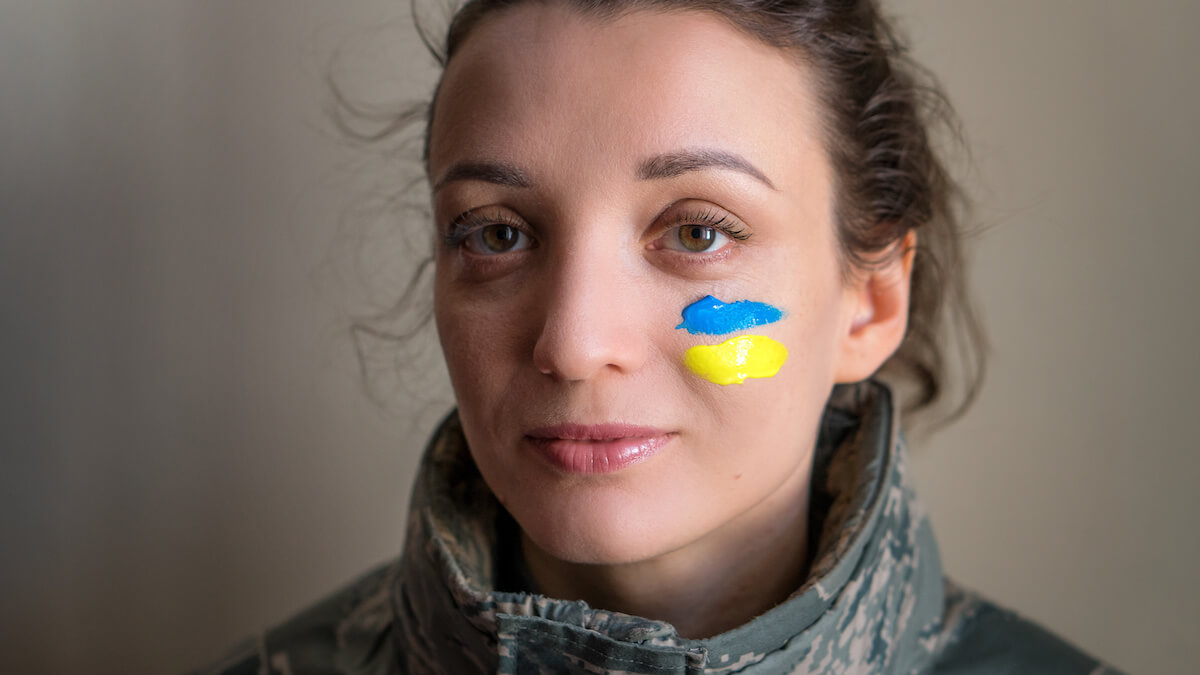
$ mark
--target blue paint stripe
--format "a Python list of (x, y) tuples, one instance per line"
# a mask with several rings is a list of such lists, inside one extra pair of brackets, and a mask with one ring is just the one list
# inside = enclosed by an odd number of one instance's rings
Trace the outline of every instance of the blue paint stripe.
[(710, 295), (684, 308), (682, 312), (683, 321), (675, 328), (685, 329), (692, 334), (723, 335), (778, 321), (783, 317), (783, 311), (768, 304), (744, 300), (731, 303), (725, 303)]

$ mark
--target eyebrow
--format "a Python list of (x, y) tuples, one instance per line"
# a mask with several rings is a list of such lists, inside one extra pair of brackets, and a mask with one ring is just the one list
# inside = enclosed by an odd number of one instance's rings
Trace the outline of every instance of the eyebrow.
[(533, 183), (523, 171), (517, 166), (503, 162), (488, 161), (458, 163), (453, 166), (438, 180), (433, 189), (434, 193), (449, 182), (476, 180), (504, 186), (523, 188), (532, 187)]
[(693, 149), (661, 154), (646, 160), (639, 166), (638, 177), (643, 180), (650, 180), (672, 178), (689, 172), (712, 168), (720, 168), (736, 171), (750, 176), (774, 190), (776, 189), (771, 180), (760, 170), (739, 154), (717, 149)]
[[(760, 170), (742, 156), (732, 152), (715, 149), (689, 149), (661, 154), (644, 160), (638, 168), (637, 177), (641, 180), (657, 180), (673, 178), (691, 172), (712, 168), (718, 168), (736, 171), (752, 177), (772, 189), (776, 189), (772, 181)], [(474, 161), (455, 164), (439, 179), (433, 189), (434, 193), (448, 183), (460, 181), (480, 181), (508, 187), (529, 188), (533, 186), (533, 182), (522, 169), (512, 164), (498, 161)]]

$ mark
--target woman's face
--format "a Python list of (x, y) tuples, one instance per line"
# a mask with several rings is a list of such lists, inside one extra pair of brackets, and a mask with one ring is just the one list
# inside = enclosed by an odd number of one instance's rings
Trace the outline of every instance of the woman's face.
[[(832, 210), (831, 170), (822, 144), (818, 103), (809, 74), (792, 58), (741, 33), (713, 13), (636, 12), (616, 20), (590, 18), (554, 4), (528, 3), (485, 19), (466, 40), (445, 71), (432, 126), (430, 166), (439, 243), (436, 256), (436, 321), (469, 446), (486, 481), (535, 544), (560, 559), (588, 563), (636, 562), (714, 540), (769, 518), (805, 499), (816, 428), (831, 386), (844, 376), (847, 341), (860, 309), (855, 292), (840, 282)], [(785, 346), (789, 356), (776, 375), (723, 386), (697, 375), (683, 362), (686, 350), (747, 334), (769, 337)], [(729, 335), (695, 335), (679, 328), (682, 309), (709, 295), (726, 302), (749, 300), (782, 309), (782, 320)]]

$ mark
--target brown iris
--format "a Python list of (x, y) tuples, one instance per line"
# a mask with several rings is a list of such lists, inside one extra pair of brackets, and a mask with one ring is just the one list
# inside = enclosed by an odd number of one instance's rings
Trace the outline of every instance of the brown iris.
[(716, 239), (716, 232), (714, 228), (700, 225), (686, 225), (678, 229), (678, 239), (685, 249), (695, 252), (701, 252), (709, 249)]
[(480, 232), (480, 240), (486, 250), (493, 253), (501, 253), (511, 250), (517, 243), (520, 235), (519, 231), (512, 226), (501, 224), (494, 224), (483, 228)]

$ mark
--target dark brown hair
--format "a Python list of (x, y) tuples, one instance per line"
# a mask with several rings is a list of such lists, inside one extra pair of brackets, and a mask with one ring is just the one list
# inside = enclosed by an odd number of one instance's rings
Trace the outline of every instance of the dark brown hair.
[[(932, 143), (931, 130), (938, 125), (958, 137), (953, 111), (931, 75), (912, 61), (875, 0), (467, 0), (451, 18), (444, 42), (439, 46), (418, 20), (418, 32), (443, 69), (477, 24), (489, 15), (526, 2), (562, 2), (583, 13), (603, 20), (639, 10), (687, 10), (712, 12), (762, 42), (790, 52), (810, 69), (817, 81), (824, 109), (825, 143), (835, 173), (835, 210), (844, 278), (866, 269), (912, 230), (918, 231), (907, 332), (902, 344), (882, 368), (879, 375), (906, 390), (908, 411), (929, 408), (946, 397), (950, 364), (943, 337), (956, 343), (962, 388), (946, 419), (960, 415), (975, 398), (984, 374), (985, 339), (965, 293), (962, 217), (966, 202)], [(392, 119), (369, 137), (382, 138), (419, 119), (416, 109)], [(429, 127), (437, 94), (419, 113), (424, 118), (423, 159), (428, 164)], [(355, 327), (377, 336), (383, 334), (366, 321)], [(361, 114), (339, 96), (343, 112)]]

